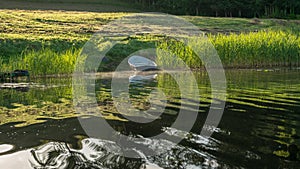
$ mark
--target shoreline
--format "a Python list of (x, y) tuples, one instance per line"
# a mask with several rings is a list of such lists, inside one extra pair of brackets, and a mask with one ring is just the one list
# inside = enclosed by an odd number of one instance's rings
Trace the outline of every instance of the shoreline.
[[(0, 22), (0, 44), (1, 48), (0, 53), (0, 67), (2, 72), (18, 69), (28, 70), (35, 74), (51, 76), (66, 76), (60, 74), (68, 74), (73, 72), (75, 60), (90, 36), (100, 27), (115, 19), (122, 17), (126, 13), (109, 13), (77, 12), (47, 11), (9, 10), (0, 10), (0, 15), (2, 19)], [(288, 21), (269, 19), (258, 19), (261, 21), (253, 23), (253, 19), (237, 18), (221, 18), (182, 16), (185, 19), (199, 27), (199, 29), (205, 28), (207, 32), (219, 30), (223, 32), (232, 32), (229, 34), (209, 34), (208, 38), (217, 51), (225, 69), (265, 69), (281, 67), (296, 67), (300, 66), (300, 40), (299, 35), (300, 25), (296, 24), (300, 21)], [(199, 70), (203, 69), (203, 64), (194, 57), (194, 53), (180, 42), (166, 39), (156, 39), (152, 37), (145, 38), (141, 37), (133, 37), (115, 46), (108, 55), (108, 60), (99, 71), (105, 71), (114, 70), (120, 60), (122, 60), (132, 52), (153, 47), (169, 51), (183, 60), (193, 70)], [(168, 63), (168, 59), (162, 62)], [(238, 31), (240, 33), (231, 33)]]
[[(112, 72), (113, 71), (102, 72), (97, 72), (81, 73), (75, 74), (77, 73), (65, 74), (55, 74), (41, 75), (31, 76), (32, 79), (54, 78), (71, 78), (77, 75), (80, 76), (85, 75), (83, 76), (92, 77), (97, 77), (95, 78), (101, 77), (108, 78), (113, 76), (113, 74), (118, 73), (122, 73), (122, 75), (131, 75), (135, 74), (140, 75), (144, 75), (158, 73), (177, 72), (186, 72), (182, 70), (169, 70), (149, 71), (141, 71), (143, 72), (136, 71), (130, 70), (132, 71)], [(247, 71), (266, 72), (285, 71), (300, 71), (300, 67), (267, 67), (263, 68), (224, 68), (225, 73), (228, 71)], [(194, 72), (205, 72), (205, 68), (199, 68), (193, 69), (192, 67), (191, 71)], [(218, 68), (210, 68), (213, 70), (221, 70)]]

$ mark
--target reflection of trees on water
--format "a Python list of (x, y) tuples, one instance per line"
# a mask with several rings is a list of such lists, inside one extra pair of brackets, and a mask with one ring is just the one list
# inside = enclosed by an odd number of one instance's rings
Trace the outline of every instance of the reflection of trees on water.
[(71, 87), (72, 83), (71, 78), (60, 78), (54, 79), (50, 78), (43, 81), (40, 79), (35, 79), (34, 82), (28, 83), (4, 83), (0, 84), (0, 91), (1, 89), (0, 98), (0, 107), (13, 108), (12, 103), (17, 103), (27, 105), (35, 105), (39, 106), (45, 102), (51, 102), (58, 103), (63, 98), (67, 99), (71, 99), (72, 93), (72, 89)]
[[(174, 168), (186, 168), (200, 166), (215, 167), (220, 165), (217, 162), (211, 158), (208, 154), (197, 152), (183, 146), (177, 145), (169, 141), (145, 138), (141, 139), (138, 143), (132, 140), (126, 140), (132, 144), (128, 147), (112, 141), (92, 138), (82, 139), (80, 149), (74, 149), (69, 147), (66, 143), (60, 142), (51, 142), (31, 150), (31, 156), (33, 156), (30, 161), (31, 167), (38, 169), (143, 169), (161, 169), (161, 167)], [(208, 147), (214, 147), (216, 143), (212, 140), (206, 140), (205, 143)], [(153, 156), (149, 156), (149, 151), (154, 151), (157, 155)], [(125, 157), (129, 154), (133, 158)]]

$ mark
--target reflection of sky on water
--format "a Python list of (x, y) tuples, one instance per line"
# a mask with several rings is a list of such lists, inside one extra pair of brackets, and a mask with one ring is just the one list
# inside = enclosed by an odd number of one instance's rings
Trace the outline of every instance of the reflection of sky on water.
[[(126, 141), (131, 142), (131, 146), (135, 145), (135, 147), (122, 147), (117, 143), (111, 141), (92, 138), (87, 138), (80, 141), (80, 149), (75, 149), (62, 142), (50, 142), (35, 148), (16, 152), (11, 154), (4, 155), (0, 157), (0, 165), (9, 168), (27, 169), (36, 168), (62, 169), (73, 168), (91, 168), (98, 169), (107, 168), (138, 169), (144, 167), (151, 169), (158, 169), (162, 167), (173, 168), (182, 167), (180, 168), (185, 168), (205, 166), (215, 167), (219, 165), (216, 160), (215, 160), (207, 154), (198, 152), (183, 146), (176, 145), (169, 141), (165, 140), (157, 140), (144, 138), (138, 142), (135, 142), (131, 140)], [(158, 153), (158, 156), (147, 156), (147, 151), (139, 149), (139, 147), (147, 147), (148, 151), (154, 151)], [(206, 139), (205, 145), (209, 147), (214, 146), (215, 143)], [(128, 158), (123, 155), (127, 153), (135, 154), (135, 158)], [(178, 161), (178, 158), (186, 161), (183, 162)]]

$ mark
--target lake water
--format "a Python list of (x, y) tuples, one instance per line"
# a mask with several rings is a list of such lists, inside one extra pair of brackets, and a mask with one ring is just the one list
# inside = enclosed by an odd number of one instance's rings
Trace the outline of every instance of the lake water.
[[(211, 90), (208, 76), (203, 72), (194, 72), (200, 93), (200, 100), (185, 99), (185, 103), (181, 103), (178, 86), (172, 77), (163, 73), (154, 73), (141, 76), (132, 76), (129, 80), (129, 86), (130, 100), (134, 108), (141, 111), (147, 111), (151, 105), (149, 99), (152, 91), (158, 88), (165, 93), (161, 102), (157, 102), (158, 108), (165, 106), (164, 112), (160, 114), (150, 113), (139, 113), (128, 115), (133, 119), (156, 119), (152, 122), (140, 124), (130, 121), (124, 117), (122, 112), (115, 108), (111, 92), (111, 77), (103, 74), (96, 79), (95, 91), (98, 108), (101, 113), (101, 117), (96, 113), (91, 112), (83, 117), (79, 112), (75, 112), (72, 97), (72, 78), (34, 79), (30, 86), (1, 88), (0, 93), (0, 165), (2, 169), (41, 168), (138, 168), (143, 164), (158, 168), (221, 168), (300, 168), (300, 69), (290, 70), (230, 70), (226, 72), (227, 84), (227, 97), (224, 112), (221, 121), (211, 137), (205, 137), (200, 135), (205, 120), (207, 116), (211, 101)], [(199, 105), (198, 115), (191, 131), (184, 131), (171, 127), (177, 117), (179, 110), (192, 108), (195, 104)], [(96, 118), (105, 119), (108, 124), (118, 132), (113, 134), (100, 127), (93, 130), (102, 134), (98, 138), (88, 136), (81, 122), (91, 122)], [(183, 138), (179, 144), (172, 143), (172, 138)], [(164, 137), (158, 139), (152, 137), (165, 131)], [(127, 135), (128, 139), (123, 139), (118, 135)], [(127, 154), (138, 158), (127, 158)], [(138, 137), (139, 141), (134, 140)]]

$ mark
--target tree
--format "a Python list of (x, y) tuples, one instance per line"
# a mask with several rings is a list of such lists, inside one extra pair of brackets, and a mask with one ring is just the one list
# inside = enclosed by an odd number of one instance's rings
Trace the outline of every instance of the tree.
[(137, 3), (142, 7), (153, 11), (157, 11), (164, 12), (172, 14), (196, 15), (217, 16), (221, 16), (230, 17), (234, 16), (243, 17), (260, 17), (264, 16), (269, 17), (274, 17), (278, 18), (285, 17), (295, 16), (300, 13), (300, 0), (123, 0), (132, 3)]

